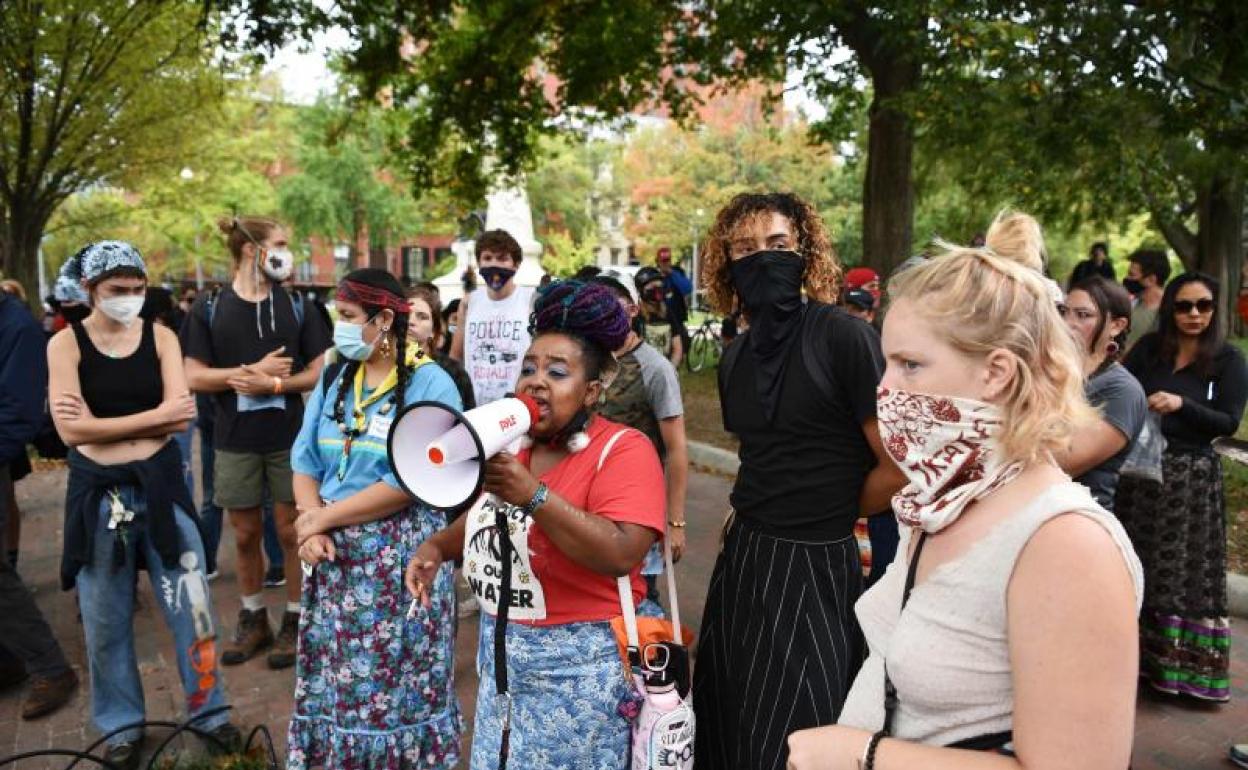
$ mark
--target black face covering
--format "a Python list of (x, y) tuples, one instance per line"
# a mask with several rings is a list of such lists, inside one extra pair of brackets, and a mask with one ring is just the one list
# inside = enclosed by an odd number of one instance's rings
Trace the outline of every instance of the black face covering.
[(732, 280), (751, 325), (747, 336), (756, 367), (756, 385), (769, 419), (774, 419), (779, 400), (785, 367), (791, 345), (798, 340), (803, 308), (801, 289), (806, 260), (800, 254), (791, 251), (760, 251), (730, 263), (729, 269)]
[(497, 291), (501, 290), (512, 278), (516, 274), (516, 270), (512, 269), (493, 266), (480, 268), (479, 273), (486, 282), (490, 289)]
[(1122, 284), (1129, 294), (1133, 296), (1137, 296), (1143, 292), (1144, 287), (1141, 281), (1130, 278), (1124, 278)]

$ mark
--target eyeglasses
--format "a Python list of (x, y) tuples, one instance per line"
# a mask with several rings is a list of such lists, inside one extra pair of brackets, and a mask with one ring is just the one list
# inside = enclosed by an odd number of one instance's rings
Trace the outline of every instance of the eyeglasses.
[(1194, 309), (1201, 315), (1209, 314), (1214, 310), (1215, 304), (1213, 300), (1208, 298), (1204, 298), (1196, 301), (1184, 300), (1175, 300), (1174, 307), (1177, 314), (1190, 314)]

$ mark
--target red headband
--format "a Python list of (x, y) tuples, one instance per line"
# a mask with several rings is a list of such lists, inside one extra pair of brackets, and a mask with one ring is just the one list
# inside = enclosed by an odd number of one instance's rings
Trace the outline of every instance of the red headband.
[(407, 300), (387, 290), (358, 282), (344, 279), (338, 286), (335, 297), (336, 300), (351, 302), (357, 304), (390, 309), (397, 314), (406, 314), (410, 312), (410, 305)]

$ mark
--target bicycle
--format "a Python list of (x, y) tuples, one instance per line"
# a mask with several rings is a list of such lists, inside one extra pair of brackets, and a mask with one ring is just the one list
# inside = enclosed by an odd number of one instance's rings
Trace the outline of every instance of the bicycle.
[(692, 373), (698, 373), (708, 366), (716, 367), (722, 354), (721, 320), (709, 317), (691, 334), (689, 349), (685, 357), (685, 364), (688, 371)]

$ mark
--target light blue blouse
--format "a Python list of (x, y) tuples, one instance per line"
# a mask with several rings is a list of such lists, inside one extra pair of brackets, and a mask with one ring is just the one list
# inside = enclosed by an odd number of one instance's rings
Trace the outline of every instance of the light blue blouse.
[[(320, 492), (322, 499), (333, 502), (347, 498), (381, 480), (392, 487), (401, 488), (389, 465), (386, 445), (388, 422), (398, 413), (393, 407), (387, 415), (380, 414), (383, 405), (391, 402), (388, 396), (364, 408), (366, 429), (353, 442), (344, 477), (340, 482), (337, 472), (344, 445), (345, 437), (332, 416), (341, 381), (340, 374), (323, 394), (319, 381), (306, 404), (303, 422), (292, 451), (291, 465), (294, 471), (317, 479), (321, 484)], [(404, 406), (420, 401), (437, 401), (462, 410), (462, 403), (457, 389), (451, 377), (438, 364), (430, 362), (418, 367), (410, 378), (404, 400)], [(349, 384), (343, 412), (350, 418), (354, 403), (354, 395)]]

